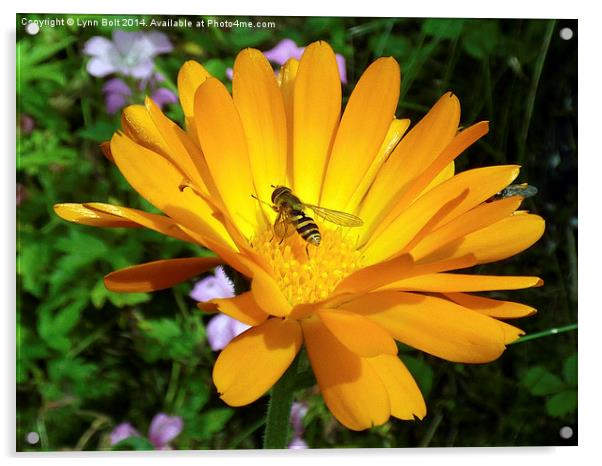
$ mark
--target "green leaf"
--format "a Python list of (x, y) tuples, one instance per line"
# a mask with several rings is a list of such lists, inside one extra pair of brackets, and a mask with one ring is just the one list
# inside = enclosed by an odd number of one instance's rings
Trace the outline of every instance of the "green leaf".
[(77, 38), (74, 36), (69, 35), (61, 40), (49, 43), (37, 42), (35, 44), (21, 40), (17, 45), (17, 55), (20, 61), (20, 66), (29, 66), (41, 63), (43, 61), (51, 57), (76, 40)]
[(471, 22), (467, 23), (467, 27), (463, 36), (463, 46), (466, 52), (473, 57), (479, 60), (483, 59), (492, 54), (498, 45), (500, 33), (498, 20), (494, 19)]
[(128, 451), (133, 450), (138, 451), (155, 450), (153, 445), (147, 438), (136, 436), (132, 436), (134, 437), (129, 437), (121, 441), (112, 447), (112, 451)]
[(54, 399), (63, 398), (67, 395), (77, 401), (102, 398), (119, 390), (123, 383), (123, 379), (118, 373), (99, 366), (96, 362), (89, 362), (77, 357), (62, 356), (57, 359), (48, 360), (48, 387), (43, 387), (47, 396)]
[(90, 299), (95, 308), (98, 309), (102, 308), (106, 300), (107, 295), (108, 291), (104, 285), (104, 280), (100, 279), (92, 289), (90, 293)]
[(541, 366), (537, 366), (528, 370), (522, 380), (522, 384), (529, 390), (532, 395), (539, 396), (543, 396), (557, 393), (564, 390), (566, 386), (562, 380), (557, 376), (551, 373)]
[(16, 375), (17, 383), (23, 383), (27, 381), (28, 375), (30, 370), (35, 364), (35, 360), (49, 357), (49, 351), (47, 346), (41, 341), (24, 325), (17, 323), (16, 339), (17, 347), (16, 354), (17, 358), (16, 365)]
[(46, 274), (44, 273), (47, 268), (51, 255), (51, 246), (44, 241), (36, 242), (28, 241), (26, 247), (21, 247), (17, 259), (17, 272), (22, 278), (23, 289), (37, 297), (41, 297), (43, 292), (46, 281)]
[(20, 94), (25, 90), (25, 84), (35, 80), (45, 81), (53, 81), (60, 85), (65, 85), (67, 81), (64, 71), (64, 67), (63, 62), (59, 61), (48, 63), (41, 63), (52, 57), (77, 39), (73, 36), (69, 36), (61, 40), (49, 43), (45, 43), (40, 41), (32, 42), (24, 40), (18, 42), (16, 51), (17, 67), (17, 93)]
[(87, 295), (73, 296), (65, 295), (61, 296), (58, 306), (62, 306), (63, 301), (72, 300), (56, 313), (53, 312), (58, 301), (48, 301), (39, 307), (38, 330), (41, 338), (47, 343), (49, 347), (63, 353), (69, 351), (71, 344), (67, 335), (75, 326), (79, 322), (82, 310), (86, 307), (88, 301)]
[(213, 389), (209, 382), (205, 380), (196, 378), (189, 381), (186, 384), (187, 393), (191, 394), (186, 399), (183, 405), (179, 410), (178, 415), (185, 417), (194, 416), (195, 418), (209, 400), (211, 393)]
[(564, 363), (563, 368), (563, 375), (564, 379), (568, 385), (572, 387), (576, 387), (578, 383), (578, 357), (577, 352), (567, 358)]
[(411, 356), (403, 355), (402, 360), (415, 379), (424, 397), (427, 397), (432, 387), (434, 375), (432, 368), (425, 362)]
[(441, 39), (455, 39), (459, 37), (462, 31), (464, 20), (462, 19), (452, 19), (430, 18), (425, 20), (422, 26), (422, 32), (427, 35)]
[[(388, 55), (392, 56), (399, 60), (400, 59), (409, 56), (412, 51), (412, 42), (405, 36), (391, 36), (387, 38), (381, 53), (384, 56)], [(378, 47), (380, 38), (374, 36), (371, 41), (371, 47), (374, 48)]]
[(166, 318), (154, 320), (145, 320), (140, 323), (140, 329), (142, 334), (142, 338), (136, 341), (137, 347), (142, 356), (146, 361), (151, 362), (162, 359), (175, 360), (185, 360), (196, 357), (198, 345), (205, 340), (204, 328), (201, 319), (201, 315), (194, 315), (179, 322), (175, 320)]
[[(151, 295), (148, 293), (118, 293), (109, 291), (105, 289), (106, 295), (113, 305), (117, 307), (122, 308), (128, 306), (132, 306), (146, 302), (151, 301)], [(104, 282), (103, 287), (104, 289)]]
[(113, 123), (104, 120), (100, 120), (93, 123), (93, 124), (79, 130), (78, 135), (83, 138), (91, 140), (98, 143), (106, 141), (110, 139), (113, 134), (117, 129), (117, 125)]
[(161, 344), (165, 344), (173, 341), (181, 336), (182, 332), (179, 326), (174, 320), (166, 318), (155, 320), (145, 320), (140, 323), (140, 328), (144, 333), (148, 337), (155, 340)]
[(17, 170), (29, 170), (41, 167), (45, 167), (52, 164), (63, 165), (68, 165), (76, 162), (77, 158), (77, 153), (74, 148), (63, 146), (58, 146), (56, 147), (43, 149), (25, 154), (20, 154), (17, 161)]
[(220, 431), (230, 419), (235, 412), (229, 408), (217, 408), (208, 411), (198, 416), (198, 422), (196, 431), (197, 435), (200, 439), (207, 439), (212, 437), (216, 433)]
[(218, 78), (224, 79), (226, 76), (226, 70), (228, 67), (226, 63), (222, 59), (213, 58), (205, 61), (203, 65), (210, 74)]
[(546, 401), (546, 410), (549, 415), (553, 417), (563, 417), (575, 411), (577, 408), (578, 401), (577, 390), (569, 389), (570, 390), (563, 391), (553, 396)]
[(55, 293), (62, 289), (66, 283), (77, 281), (81, 286), (81, 277), (80, 270), (88, 267), (94, 262), (100, 260), (105, 259), (108, 254), (109, 250), (108, 246), (100, 239), (92, 235), (83, 232), (77, 229), (69, 229), (69, 237), (63, 237), (58, 239), (55, 244), (56, 248), (67, 253), (58, 260), (50, 277), (51, 293)]
[[(273, 30), (257, 28), (253, 29), (242, 27), (235, 27), (230, 30), (228, 38), (234, 49), (241, 49), (245, 47), (256, 47), (273, 37)], [(250, 21), (248, 18), (241, 18), (240, 21)]]
[(63, 72), (63, 67), (61, 63), (47, 63), (36, 65), (30, 68), (22, 69), (19, 78), (19, 87), (32, 81), (41, 81), (45, 80), (54, 82), (60, 86), (64, 86), (67, 82), (67, 78)]

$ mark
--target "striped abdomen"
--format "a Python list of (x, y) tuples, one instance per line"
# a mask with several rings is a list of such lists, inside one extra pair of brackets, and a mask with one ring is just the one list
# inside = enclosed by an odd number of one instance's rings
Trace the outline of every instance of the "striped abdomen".
[(316, 246), (320, 245), (321, 239), (321, 235), (317, 225), (316, 224), (313, 219), (300, 210), (293, 209), (290, 214), (290, 217), (299, 235), (307, 242)]

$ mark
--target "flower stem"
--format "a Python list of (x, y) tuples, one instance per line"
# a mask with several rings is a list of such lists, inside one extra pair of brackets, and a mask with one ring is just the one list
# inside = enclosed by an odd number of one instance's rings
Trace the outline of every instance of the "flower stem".
[(552, 328), (544, 331), (527, 335), (516, 340), (508, 344), (516, 344), (531, 340), (566, 332), (570, 331), (577, 330), (577, 323), (565, 326), (556, 328)]
[(282, 377), (274, 386), (271, 393), (267, 412), (263, 446), (264, 449), (282, 449), (286, 448), (290, 429), (290, 415), (295, 389), (294, 382), (296, 378), (299, 355), (297, 356)]

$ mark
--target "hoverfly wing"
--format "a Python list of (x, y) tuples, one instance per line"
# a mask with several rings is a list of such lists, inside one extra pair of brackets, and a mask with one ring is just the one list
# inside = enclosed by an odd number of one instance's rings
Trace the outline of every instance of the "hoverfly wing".
[(490, 202), (507, 198), (515, 196), (519, 196), (523, 198), (523, 199), (535, 196), (539, 190), (535, 186), (529, 185), (526, 183), (521, 184), (516, 184), (508, 186), (488, 199), (486, 202)]
[(292, 225), (291, 221), (288, 215), (284, 212), (280, 211), (274, 223), (273, 228), (275, 236), (279, 239), (282, 240), (288, 237), (293, 234), (295, 230)]
[(314, 205), (308, 204), (304, 204), (304, 206), (310, 209), (318, 216), (330, 222), (341, 226), (350, 227), (358, 227), (363, 225), (363, 220), (355, 215), (322, 207)]
[(538, 191), (536, 187), (525, 183), (524, 184), (512, 185), (509, 186), (503, 190), (504, 197), (519, 196), (526, 198), (531, 197), (536, 195)]

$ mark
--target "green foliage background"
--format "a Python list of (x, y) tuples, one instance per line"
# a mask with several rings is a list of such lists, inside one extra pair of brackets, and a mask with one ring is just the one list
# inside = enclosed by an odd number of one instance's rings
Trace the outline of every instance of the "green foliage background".
[[(309, 380), (298, 397), (309, 402), (305, 439), (313, 448), (354, 447), (570, 445), (577, 444), (577, 332), (551, 334), (545, 330), (577, 323), (577, 184), (577, 21), (560, 20), (352, 18), (239, 18), (275, 21), (276, 29), (163, 29), (176, 48), (156, 61), (172, 87), (179, 67), (186, 59), (197, 59), (222, 80), (240, 48), (252, 46), (266, 51), (287, 36), (302, 45), (321, 38), (346, 57), (349, 82), (343, 90), (347, 96), (364, 68), (378, 56), (391, 55), (400, 62), (403, 78), (398, 115), (417, 121), (444, 91), (451, 90), (461, 99), (465, 127), (479, 120), (491, 121), (491, 133), (457, 160), (458, 170), (493, 164), (518, 163), (524, 166), (519, 179), (536, 185), (540, 193), (525, 205), (548, 220), (545, 236), (533, 247), (516, 258), (480, 267), (480, 273), (538, 275), (545, 279), (545, 287), (494, 295), (534, 305), (540, 313), (517, 324), (529, 333), (544, 332), (544, 336), (511, 346), (498, 361), (485, 365), (451, 364), (402, 346), (400, 354), (423, 389), (429, 412), (423, 422), (393, 422), (360, 434), (344, 429), (331, 417)], [(101, 88), (104, 80), (88, 76), (82, 50), (85, 41), (95, 35), (111, 36), (111, 27), (43, 27), (35, 37), (25, 33), (21, 18), (63, 17), (59, 15), (21, 15), (17, 17), (17, 182), (24, 186), (24, 199), (17, 208), (17, 449), (26, 451), (109, 449), (108, 433), (117, 424), (127, 420), (144, 433), (154, 414), (161, 411), (184, 417), (184, 431), (172, 444), (177, 449), (259, 448), (267, 398), (234, 410), (221, 403), (209, 378), (215, 357), (205, 339), (206, 316), (199, 313), (188, 295), (192, 282), (156, 294), (117, 294), (106, 291), (101, 277), (116, 268), (150, 260), (205, 253), (169, 238), (143, 230), (97, 229), (69, 224), (53, 215), (54, 203), (96, 201), (150, 209), (102, 155), (98, 147), (119, 125), (119, 118), (106, 115)], [(25, 114), (36, 122), (31, 134), (19, 126)], [(568, 440), (558, 435), (561, 427), (570, 425), (576, 434)], [(182, 112), (175, 104), (166, 113), (181, 124)], [(122, 447), (145, 450), (150, 445), (140, 439)], [(559, 30), (570, 26), (575, 36), (570, 40), (560, 39)], [(40, 441), (32, 445), (25, 441), (27, 432), (39, 432)]]

